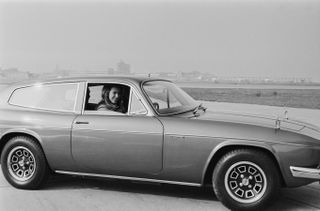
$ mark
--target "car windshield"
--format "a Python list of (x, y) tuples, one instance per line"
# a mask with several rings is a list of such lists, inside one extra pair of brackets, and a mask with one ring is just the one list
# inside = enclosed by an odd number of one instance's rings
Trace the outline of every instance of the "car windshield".
[(174, 114), (181, 113), (194, 109), (198, 104), (194, 99), (173, 83), (165, 81), (150, 81), (143, 84), (143, 88), (151, 102), (153, 107), (159, 114), (164, 115), (170, 115)]

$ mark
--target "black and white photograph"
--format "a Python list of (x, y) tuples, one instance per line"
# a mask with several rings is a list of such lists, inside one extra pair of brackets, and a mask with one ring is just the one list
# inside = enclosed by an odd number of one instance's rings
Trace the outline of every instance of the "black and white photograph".
[(65, 210), (155, 211), (258, 210), (282, 210), (291, 211), (320, 210), (320, 0), (0, 0), (0, 210), (20, 211)]

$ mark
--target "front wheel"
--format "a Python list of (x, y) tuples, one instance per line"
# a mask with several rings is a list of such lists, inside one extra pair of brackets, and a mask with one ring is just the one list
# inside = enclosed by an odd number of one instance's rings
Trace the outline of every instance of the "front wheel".
[(12, 185), (17, 188), (26, 189), (36, 189), (40, 187), (44, 182), (47, 178), (49, 170), (44, 154), (40, 146), (32, 139), (28, 137), (22, 136), (18, 136), (20, 137), (15, 137), (8, 141), (3, 150), (1, 156), (1, 167), (4, 175), (8, 182)]
[(276, 195), (280, 187), (278, 171), (273, 160), (270, 159), (269, 156), (259, 151), (246, 149), (240, 149), (229, 152), (220, 159), (215, 168), (213, 174), (213, 186), (215, 194), (224, 205), (233, 210), (256, 210), (265, 207), (272, 197)]

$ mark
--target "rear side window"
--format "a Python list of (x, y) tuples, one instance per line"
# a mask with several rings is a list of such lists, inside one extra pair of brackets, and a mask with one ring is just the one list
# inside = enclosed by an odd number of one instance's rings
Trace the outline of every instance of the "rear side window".
[(44, 84), (27, 87), (20, 88), (15, 90), (12, 94), (9, 100), (10, 104), (24, 107), (40, 109), (58, 111), (74, 111), (76, 100), (76, 96), (78, 88), (78, 84), (74, 83), (68, 83), (66, 84)]

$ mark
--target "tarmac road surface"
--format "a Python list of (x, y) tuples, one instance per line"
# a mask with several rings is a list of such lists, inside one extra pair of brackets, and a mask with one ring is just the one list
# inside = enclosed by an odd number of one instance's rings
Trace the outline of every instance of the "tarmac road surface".
[[(175, 210), (191, 211), (196, 210), (200, 211), (204, 210), (217, 211), (227, 210), (217, 199), (210, 188), (187, 187), (175, 185), (166, 185), (146, 183), (139, 183), (112, 179), (106, 180), (58, 175), (52, 176), (42, 190), (29, 191), (31, 190), (19, 190), (14, 188), (8, 184), (1, 173), (0, 180), (0, 210), (8, 210), (12, 211), (19, 210), (30, 210), (35, 211), (40, 210), (52, 211), (61, 210), (107, 210), (114, 211), (131, 210), (148, 211), (153, 210), (166, 211)], [(309, 185), (292, 189), (282, 189), (279, 197), (268, 209), (269, 211), (280, 210), (320, 210), (320, 187), (319, 183), (313, 183)]]
[[(110, 211), (135, 210), (144, 211), (157, 210), (161, 211), (180, 210), (186, 211), (190, 210), (213, 210), (218, 211), (227, 209), (218, 201), (211, 188), (207, 188), (187, 187), (175, 185), (166, 185), (154, 183), (141, 183), (111, 179), (106, 180), (58, 175), (53, 175), (43, 189), (34, 191), (26, 190), (18, 190), (9, 185), (4, 178), (2, 173), (0, 173), (0, 211), (31, 210), (35, 211), (40, 210), (91, 210), (112, 210)], [(320, 187), (319, 183), (311, 183), (313, 184), (293, 189), (282, 189), (279, 197), (268, 209), (269, 211), (280, 210), (320, 210)], [(264, 110), (271, 113), (278, 112), (282, 114), (284, 108), (269, 107), (265, 107), (250, 105), (248, 110), (248, 105), (244, 105), (223, 103), (211, 103), (205, 102), (205, 106), (207, 106), (211, 109), (237, 110), (242, 109), (245, 111), (259, 111)], [(320, 127), (320, 112), (316, 110), (289, 109), (289, 117), (292, 116), (304, 118), (311, 123), (316, 124)]]

